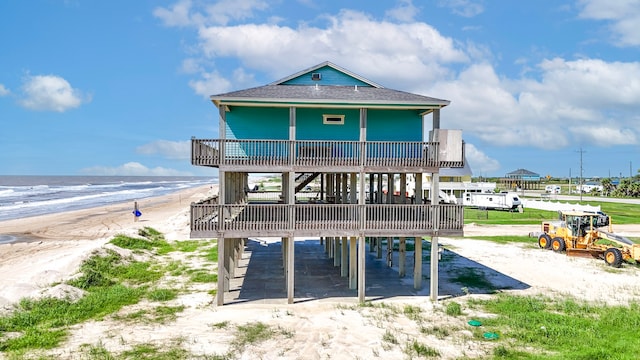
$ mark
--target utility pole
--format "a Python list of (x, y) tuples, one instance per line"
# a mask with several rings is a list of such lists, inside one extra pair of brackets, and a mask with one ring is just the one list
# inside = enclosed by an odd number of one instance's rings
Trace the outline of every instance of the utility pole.
[(580, 202), (582, 202), (582, 194), (583, 190), (582, 186), (583, 166), (583, 153), (587, 151), (584, 151), (581, 146), (579, 151), (578, 151), (580, 154), (580, 165), (579, 182), (578, 189), (579, 187), (580, 198)]

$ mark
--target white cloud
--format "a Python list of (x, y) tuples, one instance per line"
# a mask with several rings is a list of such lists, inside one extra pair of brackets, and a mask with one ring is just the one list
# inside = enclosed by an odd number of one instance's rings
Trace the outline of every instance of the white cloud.
[(539, 79), (529, 78), (514, 80), (499, 77), (490, 64), (475, 64), (462, 71), (455, 80), (439, 82), (427, 91), (452, 100), (452, 104), (443, 111), (443, 126), (464, 129), (489, 144), (508, 146), (532, 146), (547, 149), (558, 149), (573, 143), (587, 143), (602, 146), (637, 144), (639, 137), (637, 125), (640, 102), (640, 63), (608, 63), (601, 60), (587, 59), (572, 61), (555, 59), (542, 61), (538, 66)]
[(413, 5), (412, 0), (399, 0), (396, 7), (386, 11), (386, 16), (392, 19), (402, 22), (410, 22), (414, 21), (415, 17), (419, 12), (419, 9)]
[(479, 0), (440, 0), (438, 6), (442, 7), (446, 7), (450, 8), (453, 13), (465, 17), (473, 17), (485, 11), (484, 10), (483, 1)]
[(40, 75), (36, 76), (28, 76), (22, 87), (23, 93), (20, 103), (23, 107), (34, 110), (63, 112), (70, 109), (79, 107), (83, 102), (91, 100), (88, 98), (84, 99), (79, 90), (72, 88), (68, 81), (61, 77), (53, 75)]
[(254, 17), (256, 10), (263, 10), (268, 8), (268, 2), (260, 0), (219, 0), (212, 4), (203, 5), (203, 9), (199, 7), (200, 3), (195, 4), (190, 0), (181, 0), (168, 8), (160, 7), (154, 9), (153, 15), (161, 19), (166, 26), (186, 27), (191, 26), (198, 27), (210, 24), (225, 25), (234, 20), (242, 20)]
[(161, 19), (166, 26), (172, 26), (183, 27), (197, 25), (202, 23), (203, 19), (198, 16), (190, 14), (192, 5), (192, 0), (180, 0), (169, 8), (159, 7), (153, 10), (153, 15)]
[[(418, 22), (402, 24), (373, 20), (364, 13), (353, 11), (342, 11), (336, 16), (327, 17), (328, 24), (327, 28), (304, 26), (293, 28), (268, 24), (249, 24), (227, 27), (207, 27), (200, 30), (201, 45), (204, 56), (208, 58), (238, 58), (246, 67), (266, 72), (276, 78), (288, 75), (303, 68), (328, 60), (350, 69), (357, 69), (358, 73), (382, 84), (394, 82), (408, 84), (408, 88), (449, 76), (451, 71), (444, 64), (469, 61), (467, 55), (455, 46), (452, 39), (443, 36), (435, 29), (427, 24)], [(390, 69), (402, 69), (402, 71), (390, 71)]]
[(491, 158), (477, 148), (473, 144), (467, 143), (465, 145), (465, 155), (470, 167), (475, 175), (479, 175), (483, 174), (492, 173), (500, 169), (500, 163), (495, 159)]
[(10, 93), (10, 91), (2, 84), (0, 84), (0, 97), (3, 96), (9, 95)]
[(591, 143), (600, 145), (602, 147), (607, 147), (615, 145), (634, 145), (638, 140), (636, 133), (630, 129), (622, 129), (615, 126), (603, 125), (597, 126), (584, 127), (578, 126), (571, 127), (569, 130), (581, 138), (585, 139), (584, 143)]
[(140, 154), (149, 155), (159, 154), (168, 159), (186, 160), (190, 159), (191, 151), (191, 141), (178, 141), (159, 140), (137, 147), (136, 152)]
[(109, 167), (97, 166), (83, 169), (80, 171), (84, 174), (100, 176), (188, 176), (193, 175), (190, 173), (161, 167), (149, 168), (137, 162), (129, 162), (117, 167)]
[(232, 89), (232, 85), (230, 81), (221, 76), (216, 70), (210, 73), (204, 72), (201, 73), (201, 78), (197, 80), (193, 80), (189, 81), (189, 86), (194, 90), (196, 94), (206, 97), (216, 94), (224, 93), (229, 91)]
[(638, 24), (640, 24), (640, 0), (580, 0), (581, 11), (579, 15), (582, 18), (608, 21), (610, 30), (613, 34), (614, 42), (620, 46), (640, 46), (640, 33), (638, 30)]
[(206, 11), (208, 15), (208, 18), (212, 23), (217, 24), (225, 25), (234, 20), (241, 20), (254, 17), (254, 10), (263, 10), (269, 7), (266, 1), (256, 0), (219, 0), (213, 4), (206, 6)]

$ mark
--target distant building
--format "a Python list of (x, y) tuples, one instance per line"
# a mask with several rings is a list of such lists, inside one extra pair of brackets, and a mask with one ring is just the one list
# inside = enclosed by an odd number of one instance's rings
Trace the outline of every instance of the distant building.
[(541, 187), (541, 179), (540, 175), (531, 171), (524, 169), (519, 169), (506, 174), (505, 177), (500, 179), (501, 186), (511, 190), (539, 190)]

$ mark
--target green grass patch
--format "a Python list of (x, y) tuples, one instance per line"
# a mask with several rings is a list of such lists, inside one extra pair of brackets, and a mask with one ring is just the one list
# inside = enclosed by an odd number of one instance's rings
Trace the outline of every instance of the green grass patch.
[(437, 338), (439, 339), (443, 339), (447, 338), (450, 334), (450, 332), (448, 328), (438, 326), (426, 327), (422, 326), (424, 327), (420, 327), (420, 332), (427, 335), (433, 335)]
[(628, 306), (615, 306), (593, 305), (566, 298), (554, 299), (545, 297), (517, 296), (500, 294), (490, 300), (472, 300), (473, 303), (481, 306), (487, 311), (498, 316), (483, 319), (483, 327), (489, 331), (498, 331), (503, 339), (514, 342), (514, 348), (532, 347), (542, 352), (523, 355), (519, 352), (510, 350), (509, 346), (499, 350), (503, 358), (549, 359), (637, 359), (640, 342), (637, 332), (640, 327), (640, 304), (632, 303)]
[(422, 310), (420, 307), (407, 304), (407, 305), (404, 306), (403, 311), (404, 315), (408, 318), (415, 321), (419, 322), (423, 319), (421, 314)]
[(462, 315), (462, 309), (460, 304), (456, 302), (452, 301), (446, 304), (445, 313), (450, 316), (458, 316)]
[(173, 261), (171, 262), (165, 266), (166, 271), (172, 276), (179, 276), (183, 274), (187, 271), (188, 271), (188, 267), (181, 262), (179, 261)]
[(67, 337), (65, 327), (76, 324), (89, 319), (100, 319), (109, 314), (116, 312), (124, 306), (137, 303), (144, 294), (144, 290), (130, 288), (117, 284), (115, 285), (101, 288), (100, 291), (90, 292), (76, 302), (51, 298), (46, 298), (37, 300), (25, 299), (21, 300), (16, 309), (10, 315), (0, 318), (0, 332), (16, 332), (22, 334), (18, 337), (4, 340), (0, 340), (0, 351), (17, 351), (27, 349), (46, 349), (55, 347)]
[[(464, 220), (465, 224), (473, 223), (495, 225), (505, 225), (520, 224), (524, 225), (539, 224), (543, 221), (548, 220), (557, 219), (557, 213), (554, 211), (550, 211), (526, 208), (524, 209), (523, 213), (500, 210), (482, 210), (464, 207)], [(595, 200), (583, 200), (581, 204), (596, 206), (600, 206), (601, 210), (611, 217), (615, 229), (615, 224), (636, 224), (640, 223), (640, 205), (635, 204), (604, 202)]]
[(244, 349), (248, 345), (254, 344), (265, 341), (274, 337), (275, 331), (268, 325), (264, 323), (260, 322), (250, 324), (242, 325), (237, 326), (236, 331), (235, 338), (231, 345), (237, 349)]
[(537, 245), (537, 238), (533, 238), (528, 236), (504, 235), (506, 236), (477, 236), (467, 237), (480, 240), (485, 240), (501, 244), (520, 243)]
[(176, 345), (171, 346), (168, 348), (150, 344), (141, 344), (133, 346), (133, 348), (122, 353), (116, 358), (129, 359), (142, 359), (165, 360), (175, 360), (188, 359), (192, 358), (192, 355), (182, 348)]
[(145, 250), (150, 251), (154, 250), (159, 254), (165, 254), (174, 250), (174, 249), (164, 238), (163, 234), (152, 228), (148, 227), (144, 227), (137, 232), (140, 237), (132, 237), (121, 234), (115, 236), (110, 242), (111, 243), (119, 247), (134, 250)]
[(427, 346), (421, 343), (416, 340), (414, 340), (406, 344), (404, 351), (407, 355), (411, 358), (415, 358), (415, 356), (422, 357), (440, 357), (440, 353), (437, 349)]
[(163, 301), (161, 302), (172, 300), (176, 298), (178, 294), (178, 291), (174, 289), (159, 288), (159, 289), (150, 290), (147, 296), (148, 299), (154, 301)]
[(534, 224), (540, 224), (542, 221), (557, 218), (557, 213), (553, 211), (540, 210), (536, 209), (524, 209), (523, 213), (500, 210), (482, 210), (465, 207), (464, 210), (464, 223), (468, 224), (472, 223), (494, 225), (508, 225), (519, 224), (523, 225)]
[(67, 282), (71, 285), (81, 289), (90, 290), (93, 288), (110, 286), (119, 282), (126, 282), (130, 284), (138, 284), (151, 282), (157, 280), (163, 276), (162, 272), (152, 267), (150, 263), (146, 262), (126, 262), (115, 252), (111, 250), (107, 250), (106, 256), (102, 256), (95, 254), (83, 262), (80, 267), (82, 274), (79, 278)]
[(201, 283), (216, 283), (218, 278), (217, 273), (213, 273), (209, 271), (205, 270), (192, 270), (187, 272), (189, 272), (189, 277), (192, 282)]
[(217, 263), (218, 255), (218, 251), (217, 240), (212, 240), (212, 243), (216, 246), (213, 246), (206, 251), (205, 258), (207, 260), (214, 263)]
[(391, 331), (387, 330), (386, 330), (382, 337), (382, 340), (387, 343), (396, 345), (399, 343), (397, 339), (393, 333)]
[(16, 351), (35, 348), (40, 349), (51, 349), (57, 347), (60, 343), (66, 339), (68, 335), (66, 331), (61, 329), (45, 329), (38, 327), (30, 327), (23, 330), (21, 336), (0, 341), (0, 352)]
[(600, 206), (603, 212), (610, 216), (615, 230), (615, 224), (636, 224), (640, 223), (640, 205), (636, 204), (620, 203), (593, 201), (583, 201), (584, 204), (595, 206)]
[(184, 252), (194, 252), (201, 247), (207, 244), (203, 242), (198, 240), (188, 240), (186, 241), (179, 241), (175, 242), (174, 246), (177, 251)]

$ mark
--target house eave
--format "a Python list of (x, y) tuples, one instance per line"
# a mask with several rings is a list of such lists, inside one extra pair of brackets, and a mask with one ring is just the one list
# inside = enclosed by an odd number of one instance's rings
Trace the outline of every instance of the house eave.
[(348, 108), (373, 108), (396, 109), (409, 109), (424, 110), (425, 115), (435, 109), (440, 109), (448, 105), (451, 102), (447, 101), (428, 103), (402, 102), (366, 101), (329, 100), (323, 99), (314, 100), (310, 99), (306, 100), (294, 99), (236, 99), (231, 98), (227, 99), (216, 99), (211, 99), (216, 107), (224, 106), (228, 108), (234, 106), (272, 107), (297, 107), (301, 108), (305, 107)]

